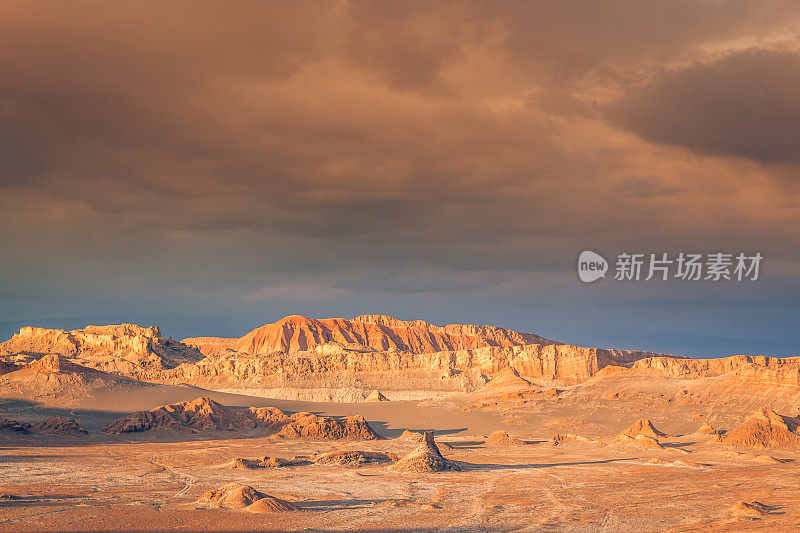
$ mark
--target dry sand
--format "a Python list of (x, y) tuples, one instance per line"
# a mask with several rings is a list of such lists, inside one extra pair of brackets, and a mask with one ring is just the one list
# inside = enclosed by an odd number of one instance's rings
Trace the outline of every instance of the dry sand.
[[(24, 397), (15, 390), (0, 397), (0, 416), (33, 425), (53, 416), (72, 419), (90, 434), (51, 435), (0, 430), (0, 531), (79, 530), (228, 530), (283, 529), (420, 530), (725, 531), (791, 531), (800, 528), (800, 479), (795, 474), (800, 456), (794, 435), (800, 392), (792, 387), (739, 382), (725, 377), (681, 379), (608, 372), (580, 384), (527, 382), (509, 373), (486, 389), (441, 400), (319, 403), (237, 396), (185, 386), (114, 383), (112, 388), (93, 390), (90, 398)], [(193, 400), (203, 395), (229, 408), (277, 408), (294, 420), (305, 420), (320, 428), (335, 427), (314, 417), (362, 417), (383, 440), (323, 440), (314, 435), (275, 437), (270, 426), (235, 427), (230, 431), (214, 431), (204, 422), (187, 430), (108, 434), (99, 430), (132, 412)], [(433, 472), (403, 470), (401, 459), (420, 455), (425, 430), (434, 430), (441, 457), (459, 468)], [(233, 484), (241, 494), (265, 494), (241, 507), (228, 508), (200, 499), (210, 491), (219, 491)], [(511, 437), (498, 432), (488, 443), (485, 436), (507, 428), (506, 420), (515, 420)], [(190, 413), (225, 414), (209, 403)], [(697, 430), (701, 423), (709, 424), (720, 434)], [(615, 445), (623, 432), (631, 445)], [(248, 468), (231, 468), (237, 461)]]

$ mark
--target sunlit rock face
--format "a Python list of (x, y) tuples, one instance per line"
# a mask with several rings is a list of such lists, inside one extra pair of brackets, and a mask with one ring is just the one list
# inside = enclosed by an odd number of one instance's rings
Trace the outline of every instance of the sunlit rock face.
[(0, 355), (10, 361), (27, 363), (46, 355), (58, 355), (88, 367), (139, 378), (155, 378), (162, 370), (175, 367), (179, 364), (197, 362), (203, 355), (195, 348), (162, 336), (157, 325), (146, 328), (130, 324), (104, 326), (88, 326), (83, 329), (69, 331), (30, 327), (23, 327), (18, 334), (0, 345)]

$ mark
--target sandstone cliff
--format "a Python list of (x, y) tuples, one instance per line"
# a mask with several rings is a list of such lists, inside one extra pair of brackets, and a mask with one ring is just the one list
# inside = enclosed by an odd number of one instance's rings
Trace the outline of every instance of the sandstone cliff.
[(579, 382), (589, 378), (601, 369), (610, 365), (626, 365), (655, 353), (587, 348), (559, 344), (533, 345), (504, 347), (488, 346), (475, 349), (421, 353), (390, 351), (365, 351), (341, 349), (334, 351), (306, 351), (289, 354), (281, 352), (254, 355), (231, 351), (211, 355), (198, 363), (181, 365), (162, 374), (164, 380), (173, 383), (186, 382), (217, 387), (255, 388), (349, 386), (371, 389), (380, 387), (386, 390), (422, 390), (467, 391), (483, 386), (490, 377), (508, 368), (527, 378)]
[(173, 340), (163, 338), (158, 327), (154, 326), (147, 328), (129, 324), (104, 326), (88, 326), (83, 329), (69, 331), (30, 327), (24, 327), (9, 340), (0, 344), (0, 356), (9, 361), (27, 363), (48, 354), (57, 355), (73, 360), (81, 365), (113, 373), (142, 378), (155, 377), (161, 370), (174, 367), (180, 364), (196, 362), (202, 358), (202, 354), (195, 348)]
[[(423, 321), (403, 321), (383, 315), (365, 315), (349, 320), (335, 318), (316, 320), (294, 315), (256, 329), (238, 339), (194, 338), (179, 342), (163, 338), (157, 327), (143, 328), (134, 325), (94, 326), (72, 331), (25, 328), (0, 346), (0, 373), (7, 372), (6, 384), (32, 378), (43, 388), (73, 386), (75, 391), (87, 390), (85, 372), (63, 372), (68, 362), (142, 380), (174, 384), (187, 383), (213, 389), (261, 396), (324, 401), (362, 401), (365, 394), (374, 389), (391, 391), (392, 400), (415, 399), (477, 390), (494, 378), (485, 390), (504, 388), (528, 388), (546, 381), (558, 381), (566, 385), (618, 374), (645, 375), (652, 372), (669, 378), (687, 379), (729, 376), (743, 382), (800, 387), (800, 359), (747, 356), (702, 360), (646, 352), (579, 347), (549, 341), (537, 335), (488, 326), (460, 325), (435, 326)], [(42, 367), (22, 367), (40, 357)]]
[(490, 326), (459, 325), (435, 326), (423, 321), (403, 321), (384, 315), (363, 315), (351, 320), (339, 318), (317, 320), (295, 315), (285, 318), (273, 324), (267, 324), (252, 331), (240, 338), (197, 337), (184, 339), (184, 343), (197, 347), (206, 354), (229, 350), (252, 355), (268, 354), (276, 352), (292, 353), (315, 350), (330, 344), (342, 346), (351, 350), (372, 351), (389, 351), (394, 350), (415, 353), (421, 353), (460, 350), (484, 347), (504, 347), (533, 344), (550, 344), (554, 343), (537, 335), (517, 332)]
[(762, 356), (754, 356), (738, 355), (736, 356), (714, 359), (702, 359), (659, 357), (653, 357), (637, 361), (631, 366), (630, 372), (654, 372), (671, 377), (691, 379), (701, 377), (715, 377), (725, 375), (736, 377), (738, 381), (772, 385), (778, 385), (800, 387), (800, 358), (777, 358)]

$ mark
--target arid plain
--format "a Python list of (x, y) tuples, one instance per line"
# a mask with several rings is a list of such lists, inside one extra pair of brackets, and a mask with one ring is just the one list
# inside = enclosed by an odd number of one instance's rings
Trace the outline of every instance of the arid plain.
[(643, 352), (576, 347), (531, 334), (485, 326), (453, 325), (441, 327), (371, 314), (350, 320), (291, 316), (235, 339), (203, 337), (178, 341), (162, 337), (159, 329), (128, 325), (88, 327), (73, 331), (26, 328), (0, 346), (0, 530), (326, 530), (741, 531), (792, 531), (800, 527), (800, 433), (800, 360), (743, 356), (706, 360)]

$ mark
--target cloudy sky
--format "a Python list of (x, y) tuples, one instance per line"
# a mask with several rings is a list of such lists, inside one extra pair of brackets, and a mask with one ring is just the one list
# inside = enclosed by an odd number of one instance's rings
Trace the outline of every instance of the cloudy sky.
[[(365, 2), (340, 0), (327, 2), (4, 2), (0, 3), (0, 327), (4, 339), (23, 323), (67, 328), (121, 321), (160, 324), (166, 335), (237, 335), (294, 312), (316, 317), (382, 313), (439, 323), (470, 322), (502, 325), (577, 344), (637, 348), (709, 356), (737, 353), (799, 354), (800, 346), (800, 3), (790, 0), (663, 0), (479, 2)], [(764, 257), (758, 282), (614, 281), (581, 284), (575, 270), (579, 252), (597, 250), (613, 263), (620, 252), (760, 252)]]

